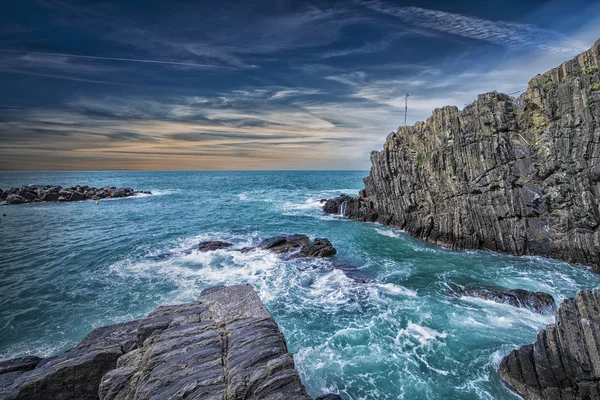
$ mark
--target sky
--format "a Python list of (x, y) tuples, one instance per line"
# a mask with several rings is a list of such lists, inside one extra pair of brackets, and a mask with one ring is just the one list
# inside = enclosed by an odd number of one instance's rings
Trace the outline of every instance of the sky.
[(369, 169), (369, 152), (381, 149), (386, 136), (404, 123), (405, 94), (409, 92), (407, 124), (426, 119), (434, 108), (449, 105), (463, 106), (475, 99), (477, 94), (495, 90), (516, 95), (527, 87), (528, 80), (589, 48), (600, 36), (600, 1), (567, 1), (485, 0), (397, 2), (388, 0), (258, 1), (85, 1), (21, 0), (0, 3), (0, 170), (196, 170)]

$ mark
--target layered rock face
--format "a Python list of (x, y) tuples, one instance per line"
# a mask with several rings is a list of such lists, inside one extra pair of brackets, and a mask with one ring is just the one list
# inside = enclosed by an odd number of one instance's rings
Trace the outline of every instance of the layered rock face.
[(269, 312), (249, 285), (207, 288), (198, 301), (186, 304), (160, 307), (141, 320), (96, 329), (74, 347), (61, 356), (45, 359), (26, 357), (0, 363), (0, 399), (79, 399), (123, 400), (184, 398), (189, 399), (274, 399), (310, 400), (295, 369), (292, 355), (288, 353), (285, 340)]
[(518, 99), (497, 93), (483, 94), (460, 112), (456, 106), (436, 109), (427, 121), (401, 128), (387, 137), (383, 150), (371, 153), (372, 169), (358, 198), (329, 200), (324, 206), (325, 212), (338, 213), (360, 221), (375, 221), (400, 228), (427, 241), (455, 249), (481, 248), (521, 255), (526, 254), (546, 256), (593, 266), (598, 269), (600, 265), (600, 215), (598, 202), (600, 191), (600, 46), (600, 39), (586, 52), (554, 69), (532, 79), (526, 91)]
[(549, 325), (538, 334), (536, 342), (514, 350), (502, 360), (499, 369), (500, 376), (505, 383), (527, 400), (600, 399), (600, 290), (579, 291), (574, 299), (567, 299), (561, 304), (557, 313), (555, 323)]
[(28, 185), (9, 189), (5, 191), (0, 188), (0, 201), (4, 201), (8, 204), (18, 204), (44, 202), (66, 202), (86, 200), (97, 200), (109, 198), (120, 198), (133, 196), (140, 193), (151, 194), (151, 192), (145, 191), (136, 191), (129, 187), (125, 188), (109, 187), (98, 188), (78, 185), (68, 188), (64, 188), (61, 186), (43, 185)]

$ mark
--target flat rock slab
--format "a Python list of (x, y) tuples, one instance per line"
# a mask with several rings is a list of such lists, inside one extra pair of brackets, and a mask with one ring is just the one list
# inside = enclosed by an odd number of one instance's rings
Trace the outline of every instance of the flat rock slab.
[(535, 342), (514, 350), (502, 359), (499, 368), (500, 377), (508, 386), (527, 400), (600, 399), (600, 289), (579, 291), (575, 298), (565, 300), (560, 306), (555, 318), (555, 323), (549, 325), (539, 333)]
[(285, 340), (274, 320), (250, 285), (229, 286), (206, 289), (197, 302), (160, 307), (141, 320), (99, 328), (92, 332), (77, 345), (61, 356), (48, 359), (30, 357), (0, 362), (0, 399), (30, 399), (127, 400), (184, 398), (189, 399), (274, 399), (310, 400), (294, 366), (293, 356), (288, 352)]

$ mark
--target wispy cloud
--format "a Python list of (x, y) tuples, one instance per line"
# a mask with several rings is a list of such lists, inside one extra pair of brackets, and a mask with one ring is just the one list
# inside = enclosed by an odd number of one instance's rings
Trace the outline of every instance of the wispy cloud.
[[(117, 61), (122, 62), (144, 63), (153, 64), (158, 64), (206, 68), (227, 68), (234, 69), (234, 67), (219, 65), (206, 64), (187, 62), (170, 61), (162, 60), (141, 59), (131, 58), (123, 58), (99, 56), (82, 55), (76, 54), (53, 53), (26, 51), (4, 49), (0, 49), (0, 52), (17, 53), (27, 54), (31, 60), (36, 58), (30, 56), (46, 56), (54, 57), (58, 60), (62, 59), (63, 60), (73, 58), (78, 59), (76, 58), (91, 60)], [(26, 57), (22, 58), (26, 60)]]
[(484, 41), (514, 49), (530, 49), (547, 50), (572, 54), (575, 51), (582, 51), (586, 49), (584, 44), (568, 39), (555, 31), (541, 28), (535, 25), (504, 21), (494, 21), (466, 15), (416, 7), (401, 7), (377, 0), (358, 1), (370, 9), (401, 19), (404, 23), (440, 32), (448, 33), (467, 38)]

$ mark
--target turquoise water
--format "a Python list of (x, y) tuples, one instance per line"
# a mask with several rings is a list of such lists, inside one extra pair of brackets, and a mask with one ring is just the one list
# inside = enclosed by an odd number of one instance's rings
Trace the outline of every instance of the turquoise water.
[[(323, 214), (318, 199), (343, 193), (356, 195), (367, 172), (341, 172), (100, 172), (0, 173), (0, 188), (33, 183), (69, 185), (79, 184), (127, 186), (156, 193), (150, 196), (95, 202), (25, 205), (0, 207), (7, 215), (0, 224), (0, 359), (30, 354), (54, 355), (73, 345), (95, 327), (140, 318), (159, 305), (194, 300), (205, 287), (220, 284), (252, 283), (280, 326), (310, 395), (339, 391), (345, 399), (515, 399), (501, 383), (495, 370), (503, 354), (520, 345), (534, 341), (537, 331), (554, 319), (525, 310), (469, 298), (456, 299), (447, 295), (447, 283), (481, 283), (549, 292), (559, 301), (583, 288), (600, 286), (600, 277), (581, 267), (535, 257), (514, 257), (486, 252), (454, 252), (427, 245), (399, 231), (375, 224), (359, 223)], [(255, 244), (262, 238), (283, 233), (305, 233), (312, 237), (328, 237), (339, 251), (334, 260), (358, 265), (375, 283), (359, 284), (332, 267), (331, 261), (282, 260), (266, 252), (243, 253), (222, 251), (199, 253), (194, 250), (200, 240), (231, 240), (238, 248)]]

